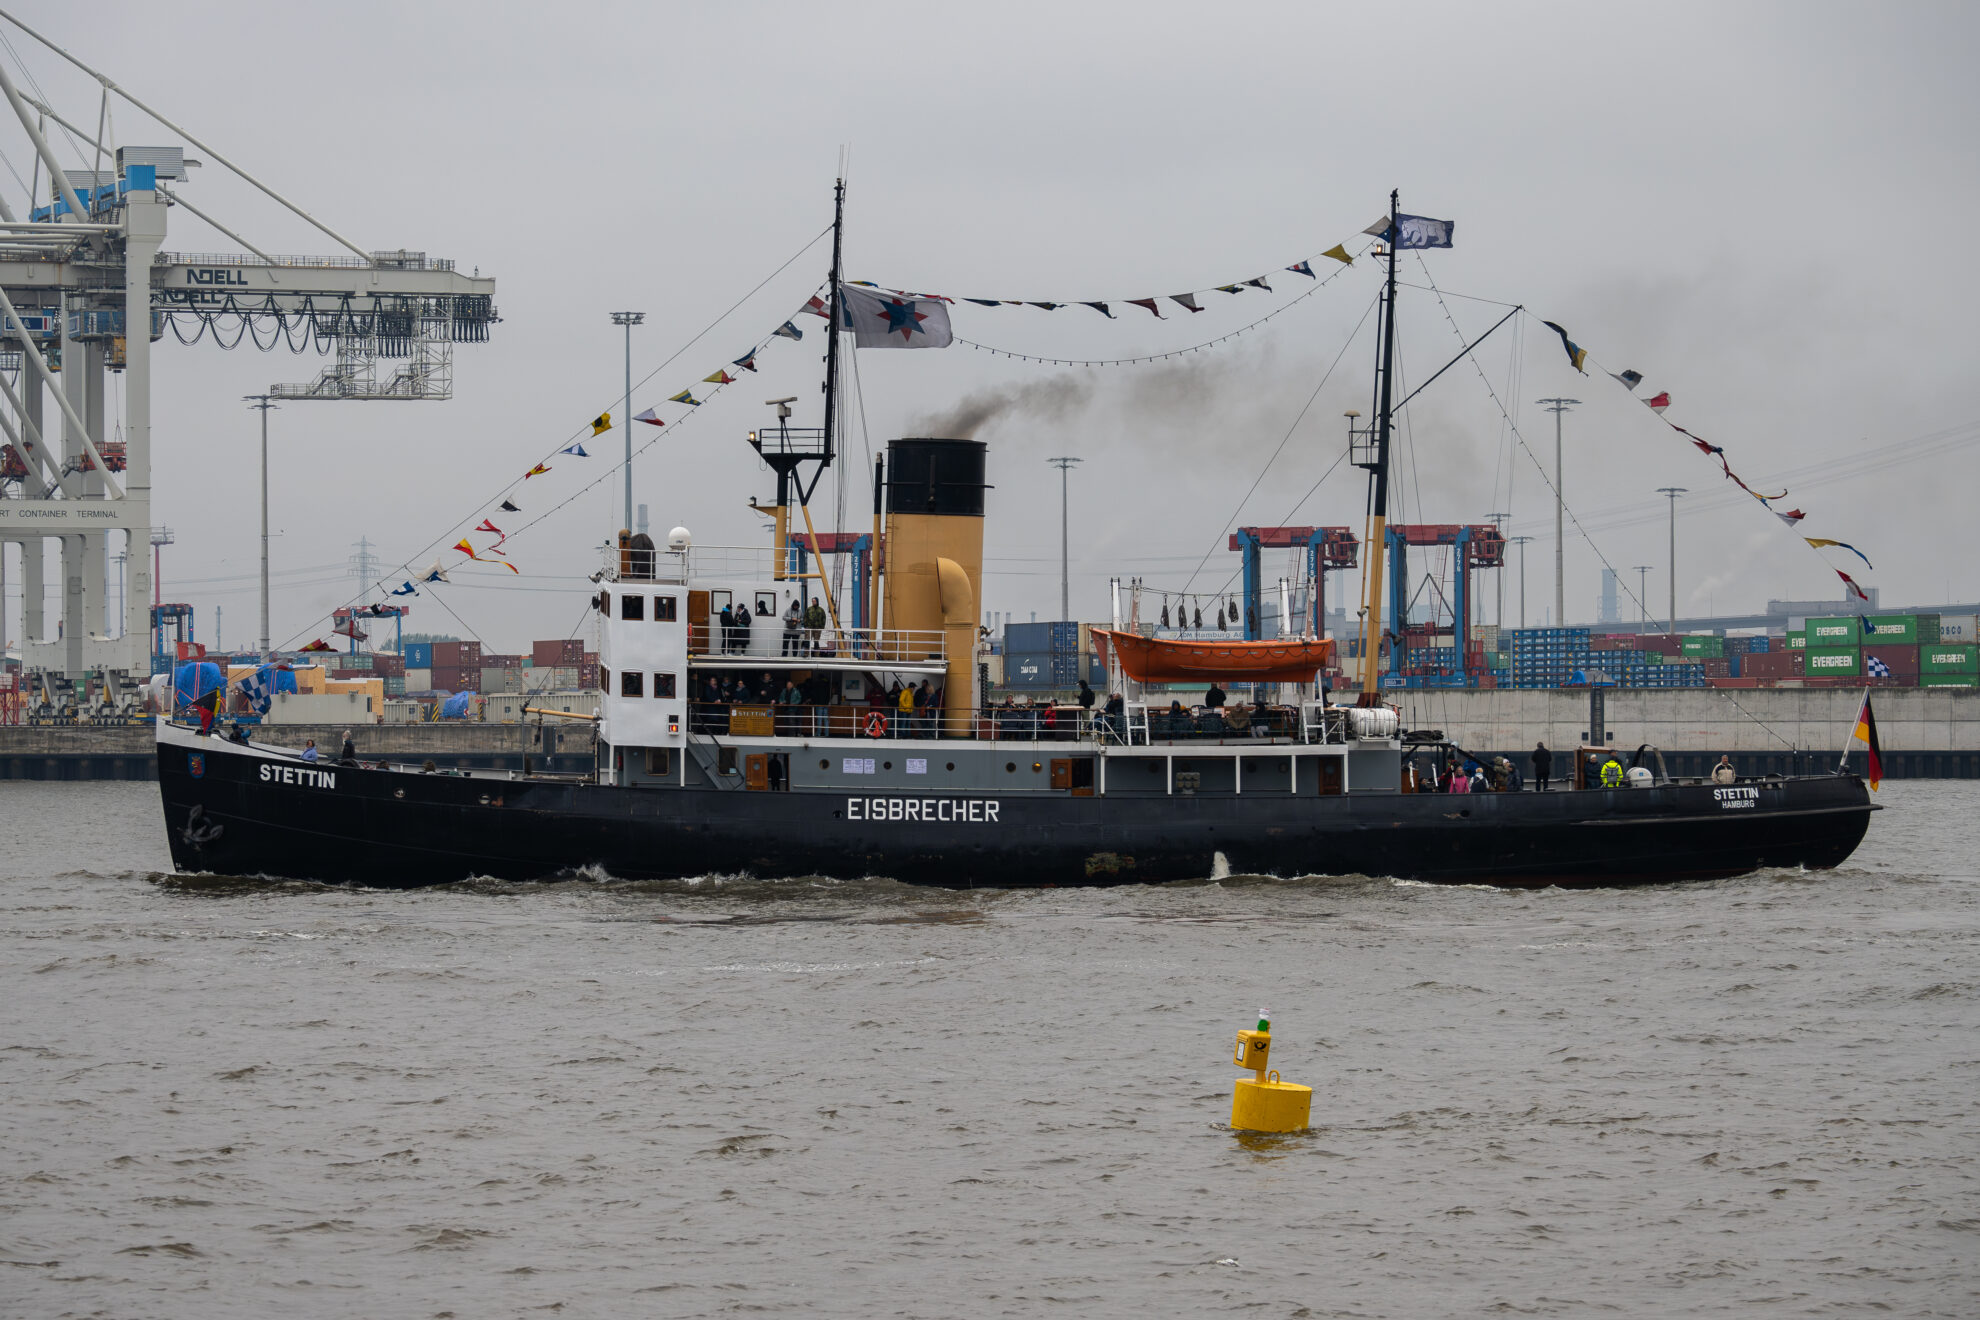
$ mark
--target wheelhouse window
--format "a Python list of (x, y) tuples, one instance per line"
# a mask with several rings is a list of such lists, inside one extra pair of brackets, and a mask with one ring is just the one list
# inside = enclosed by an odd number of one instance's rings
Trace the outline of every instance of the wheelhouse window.
[(644, 675), (636, 671), (622, 671), (620, 678), (620, 696), (628, 698), (639, 698), (644, 696)]
[(645, 596), (634, 593), (626, 593), (621, 595), (621, 619), (628, 621), (638, 621), (644, 619)]
[(659, 622), (675, 622), (677, 618), (677, 598), (670, 596), (655, 596), (654, 601), (654, 621)]
[(657, 699), (673, 699), (676, 695), (676, 675), (672, 673), (653, 673), (653, 696)]

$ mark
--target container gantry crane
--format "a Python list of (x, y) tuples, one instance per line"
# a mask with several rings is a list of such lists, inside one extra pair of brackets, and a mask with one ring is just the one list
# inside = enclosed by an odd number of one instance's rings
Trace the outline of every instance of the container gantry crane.
[[(460, 273), (451, 261), (412, 251), (362, 249), (12, 15), (0, 10), (0, 18), (85, 73), (178, 138), (183, 145), (156, 147), (105, 142), (22, 91), (0, 61), (0, 88), (51, 182), (45, 205), (30, 197), (24, 218), (0, 195), (0, 473), (0, 543), (21, 545), (24, 667), (79, 678), (85, 670), (120, 676), (130, 691), (150, 672), (151, 575), (144, 554), (134, 553), (121, 621), (105, 589), (111, 539), (142, 548), (151, 528), (153, 346), (169, 330), (181, 344), (285, 346), (296, 352), (335, 349), (335, 362), (309, 384), (273, 387), (271, 395), (285, 399), (438, 400), (450, 397), (452, 345), (485, 342), (496, 319), (494, 278)], [(343, 251), (331, 256), (270, 255), (180, 194), (190, 168), (189, 145), (332, 239)], [(180, 207), (249, 251), (217, 254), (166, 251), (168, 215)], [(122, 443), (112, 443), (104, 384), (111, 371), (123, 374)], [(44, 607), (47, 549), (53, 541), (63, 586), (57, 623)], [(49, 121), (65, 129), (84, 167), (64, 166), (42, 129)]]

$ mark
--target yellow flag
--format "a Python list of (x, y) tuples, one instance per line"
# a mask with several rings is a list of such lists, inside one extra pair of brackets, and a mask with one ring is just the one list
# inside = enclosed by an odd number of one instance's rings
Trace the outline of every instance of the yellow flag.
[(591, 424), (594, 436), (602, 433), (611, 429), (612, 425), (610, 413), (606, 412), (597, 417)]
[(1338, 244), (1320, 255), (1327, 257), (1348, 265), (1352, 265), (1352, 259), (1343, 246)]

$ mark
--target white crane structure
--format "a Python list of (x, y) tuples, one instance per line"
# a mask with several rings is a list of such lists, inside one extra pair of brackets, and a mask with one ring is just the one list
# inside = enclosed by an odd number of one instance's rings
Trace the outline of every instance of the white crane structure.
[[(100, 84), (103, 104), (94, 134), (23, 91), (0, 55), (0, 90), (36, 156), (35, 176), (49, 179), (46, 199), (30, 197), (21, 216), (0, 189), (0, 586), (4, 586), (7, 544), (21, 546), (24, 666), (72, 692), (85, 671), (104, 673), (111, 688), (133, 691), (152, 671), (151, 503), (153, 345), (169, 331), (180, 344), (287, 346), (294, 352), (334, 350), (333, 362), (310, 383), (272, 386), (270, 395), (281, 400), (442, 400), (452, 396), (452, 345), (485, 341), (496, 318), (493, 278), (460, 274), (449, 261), (408, 250), (363, 250), (70, 53), (0, 9), (2, 20)], [(190, 147), (308, 223), (342, 249), (332, 256), (270, 255), (185, 197)], [(219, 254), (166, 251), (168, 216), (180, 207), (248, 251)], [(178, 145), (146, 146), (108, 142), (108, 105), (114, 96), (150, 118)], [(131, 571), (121, 615), (106, 587), (106, 565), (121, 550)], [(122, 443), (105, 408), (106, 374), (123, 373)], [(63, 163), (49, 142), (47, 125), (59, 125), (79, 159)], [(60, 565), (60, 610), (44, 608), (49, 560)], [(0, 608), (0, 648), (8, 642)]]

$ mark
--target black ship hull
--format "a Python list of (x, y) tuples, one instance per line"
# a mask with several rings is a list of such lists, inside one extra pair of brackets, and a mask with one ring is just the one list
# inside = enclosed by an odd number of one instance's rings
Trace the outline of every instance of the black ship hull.
[(1607, 886), (1729, 876), (1769, 867), (1834, 868), (1860, 844), (1873, 809), (1861, 779), (1848, 775), (1758, 781), (1733, 788), (1698, 785), (1553, 793), (1143, 796), (1050, 794), (882, 795), (607, 787), (581, 782), (432, 775), (299, 761), (210, 739), (172, 737), (158, 747), (163, 806), (174, 864), (182, 871), (292, 878), (390, 888), (432, 886), (478, 877), (533, 881), (598, 871), (620, 879), (671, 879), (713, 875), (887, 877), (908, 883), (958, 888), (1156, 883), (1229, 873), (1283, 876), (1364, 874), (1449, 883)]

